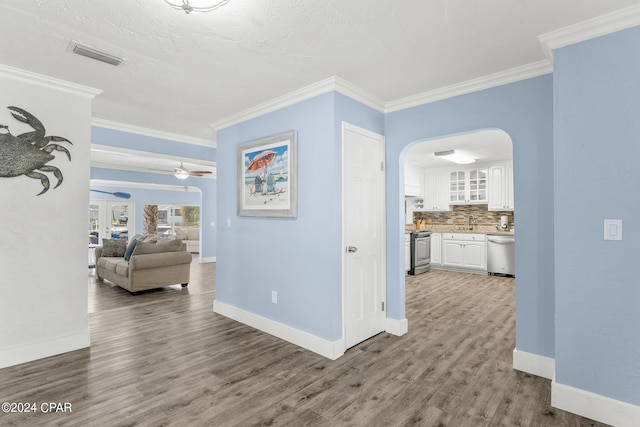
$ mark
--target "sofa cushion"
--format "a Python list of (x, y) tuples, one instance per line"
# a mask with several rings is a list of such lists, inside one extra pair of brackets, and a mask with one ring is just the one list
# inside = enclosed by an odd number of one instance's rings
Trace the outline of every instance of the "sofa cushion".
[(125, 253), (127, 244), (127, 240), (111, 239), (107, 239), (103, 238), (101, 256), (106, 257), (123, 257)]
[(132, 255), (139, 255), (159, 253), (168, 252), (180, 251), (183, 244), (181, 240), (168, 240), (162, 240), (157, 243), (151, 243), (143, 242), (137, 243), (135, 248)]
[(123, 260), (115, 263), (115, 273), (119, 275), (124, 277), (128, 277), (129, 269), (129, 263)]

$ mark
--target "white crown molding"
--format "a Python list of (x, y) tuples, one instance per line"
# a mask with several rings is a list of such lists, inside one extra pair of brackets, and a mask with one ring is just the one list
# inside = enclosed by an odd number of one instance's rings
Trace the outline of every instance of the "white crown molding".
[(333, 76), (271, 100), (253, 107), (210, 124), (216, 131), (266, 114), (294, 104), (332, 91), (336, 91), (376, 110), (382, 112), (384, 111), (384, 103), (376, 98), (372, 95), (347, 81), (337, 76)]
[(635, 5), (594, 18), (554, 31), (543, 34), (538, 37), (548, 59), (553, 63), (553, 50), (612, 33), (639, 25), (640, 25), (640, 5)]
[(431, 91), (426, 92), (392, 101), (386, 104), (385, 113), (393, 112), (445, 99), (507, 84), (551, 73), (552, 69), (551, 65), (546, 59), (533, 63), (513, 68), (478, 78), (455, 84)]
[(386, 107), (385, 103), (370, 93), (339, 77), (335, 77), (335, 91), (361, 103), (362, 104), (382, 113), (384, 112)]
[(168, 140), (213, 148), (216, 148), (216, 140), (212, 141), (188, 136), (184, 135), (157, 130), (123, 123), (96, 118), (92, 118), (92, 125), (98, 127), (120, 131), (158, 138)]
[(332, 91), (340, 93), (382, 113), (393, 112), (432, 102), (535, 77), (553, 72), (551, 65), (546, 59), (537, 62), (514, 68), (486, 76), (427, 92), (385, 103), (366, 91), (337, 76), (331, 77), (269, 101), (210, 124), (216, 131), (263, 115), (311, 98)]
[(24, 70), (0, 64), (0, 75), (17, 80), (18, 80), (45, 87), (61, 90), (86, 97), (93, 98), (103, 92), (101, 90), (54, 78)]

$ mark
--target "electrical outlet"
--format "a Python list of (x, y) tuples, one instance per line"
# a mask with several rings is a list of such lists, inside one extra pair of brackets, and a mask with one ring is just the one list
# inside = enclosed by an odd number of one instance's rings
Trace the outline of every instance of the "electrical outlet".
[(272, 291), (271, 296), (271, 301), (273, 304), (277, 304), (277, 291)]

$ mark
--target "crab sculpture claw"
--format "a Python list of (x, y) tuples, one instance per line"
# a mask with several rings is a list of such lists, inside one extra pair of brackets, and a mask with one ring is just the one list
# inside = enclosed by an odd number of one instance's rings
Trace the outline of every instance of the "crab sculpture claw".
[[(57, 136), (45, 136), (46, 132), (45, 128), (41, 121), (33, 115), (25, 110), (14, 106), (9, 106), (8, 108), (14, 118), (32, 127), (35, 130), (31, 132), (27, 132), (17, 136), (21, 140), (30, 143), (38, 148), (42, 148), (46, 146), (51, 142), (66, 142), (73, 145), (68, 139)], [(56, 144), (52, 144), (60, 148), (55, 148), (57, 151), (65, 151), (70, 161), (70, 153), (63, 147)]]

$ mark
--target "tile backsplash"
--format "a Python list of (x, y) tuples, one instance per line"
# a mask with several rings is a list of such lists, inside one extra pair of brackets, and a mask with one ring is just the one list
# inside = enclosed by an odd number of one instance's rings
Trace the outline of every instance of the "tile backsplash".
[(486, 204), (480, 205), (454, 205), (452, 211), (448, 212), (414, 212), (413, 217), (414, 224), (420, 220), (424, 220), (428, 226), (443, 226), (464, 227), (468, 225), (468, 221), (470, 216), (472, 217), (472, 223), (475, 229), (491, 231), (500, 221), (500, 217), (504, 215), (508, 217), (510, 231), (515, 227), (514, 215), (513, 211), (488, 211)]

